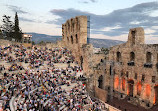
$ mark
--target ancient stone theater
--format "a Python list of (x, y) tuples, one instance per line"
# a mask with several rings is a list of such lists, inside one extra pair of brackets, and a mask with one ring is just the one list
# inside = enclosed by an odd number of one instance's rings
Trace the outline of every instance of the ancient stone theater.
[(104, 62), (104, 66), (101, 70), (105, 70), (105, 73), (99, 74), (97, 74), (98, 80), (95, 80), (94, 85), (98, 87), (107, 91), (110, 97), (109, 100), (113, 96), (117, 98), (122, 99), (128, 98), (128, 101), (136, 105), (140, 105), (146, 108), (150, 108), (151, 107), (158, 102), (158, 49), (158, 44), (145, 44), (144, 29), (140, 27), (138, 28), (129, 29), (128, 40), (126, 43), (112, 47), (110, 51), (109, 52), (109, 59)]
[[(90, 95), (100, 99), (105, 102), (112, 101), (114, 99), (118, 99), (122, 105), (121, 100), (125, 100), (129, 103), (135, 105), (131, 107), (141, 106), (147, 109), (150, 109), (158, 103), (158, 44), (145, 44), (144, 29), (140, 27), (131, 29), (129, 31), (128, 38), (127, 42), (110, 48), (108, 55), (102, 54), (95, 54), (93, 50), (93, 45), (87, 43), (87, 16), (77, 16), (66, 21), (62, 26), (62, 42), (67, 48), (71, 50), (74, 56), (76, 61), (80, 64), (83, 69), (84, 73), (87, 78), (87, 89)], [(117, 108), (121, 109), (122, 106), (118, 106)], [(122, 109), (125, 110), (127, 109)]]

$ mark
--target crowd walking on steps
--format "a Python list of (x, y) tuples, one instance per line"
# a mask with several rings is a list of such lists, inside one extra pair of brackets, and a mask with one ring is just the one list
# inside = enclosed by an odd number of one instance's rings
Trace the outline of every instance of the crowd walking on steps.
[(96, 100), (95, 101), (91, 99), (86, 90), (86, 85), (82, 83), (81, 79), (83, 71), (80, 66), (76, 63), (74, 61), (75, 58), (72, 55), (70, 51), (65, 48), (46, 48), (48, 47), (40, 48), (35, 46), (28, 48), (23, 47), (25, 46), (19, 45), (10, 45), (6, 46), (0, 46), (0, 105), (0, 111), (103, 111), (101, 110), (108, 111), (104, 104)]

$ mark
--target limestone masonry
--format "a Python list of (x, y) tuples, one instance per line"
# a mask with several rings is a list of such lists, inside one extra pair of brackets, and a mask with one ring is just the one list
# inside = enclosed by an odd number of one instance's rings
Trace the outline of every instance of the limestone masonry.
[[(142, 106), (146, 108), (151, 108), (153, 105), (158, 103), (158, 44), (145, 44), (144, 29), (140, 27), (131, 29), (129, 31), (128, 38), (128, 42), (112, 47), (109, 52), (108, 57), (104, 54), (97, 54), (93, 53), (93, 47), (91, 44), (87, 44), (87, 16), (77, 16), (66, 21), (66, 23), (62, 24), (62, 42), (67, 48), (71, 50), (76, 60), (82, 67), (84, 71), (85, 75), (88, 79), (87, 82), (89, 94), (98, 98), (106, 102), (111, 101), (114, 97), (120, 99), (128, 99), (129, 102), (136, 105)], [(108, 58), (109, 59), (105, 59), (105, 57)]]

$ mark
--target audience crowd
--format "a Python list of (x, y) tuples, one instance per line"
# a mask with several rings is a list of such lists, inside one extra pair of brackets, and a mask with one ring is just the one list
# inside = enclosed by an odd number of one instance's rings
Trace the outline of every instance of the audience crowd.
[(6, 46), (0, 46), (0, 72), (1, 76), (0, 81), (0, 111), (5, 110), (12, 111), (96, 111), (107, 110), (104, 104), (96, 100), (92, 100), (86, 91), (86, 86), (80, 81), (83, 76), (81, 67), (77, 65), (78, 64), (74, 62), (74, 58), (70, 51), (65, 48), (46, 48), (48, 47), (40, 48), (34, 46), (28, 49), (20, 45), (10, 45)]

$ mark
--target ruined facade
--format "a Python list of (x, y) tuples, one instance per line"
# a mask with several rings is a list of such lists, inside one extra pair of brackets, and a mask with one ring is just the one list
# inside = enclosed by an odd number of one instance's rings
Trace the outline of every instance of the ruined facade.
[(128, 42), (112, 47), (109, 52), (107, 59), (105, 59), (105, 54), (95, 54), (93, 50), (93, 45), (87, 43), (87, 16), (77, 16), (66, 21), (62, 26), (62, 44), (70, 50), (74, 56), (76, 61), (82, 66), (84, 73), (87, 78), (87, 85), (88, 85), (87, 89), (90, 95), (98, 98), (106, 102), (107, 102), (113, 99), (113, 97), (123, 100), (127, 98), (130, 103), (137, 105), (142, 106), (146, 108), (150, 108), (154, 105), (158, 103), (158, 44), (145, 44), (144, 29), (140, 27), (131, 29), (129, 31), (128, 38)]
[(109, 53), (109, 59), (103, 62), (96, 71), (100, 71), (99, 73), (95, 71), (94, 78), (94, 86), (104, 90), (107, 91), (108, 95), (112, 98), (112, 96), (116, 97), (120, 99), (124, 99), (128, 97), (129, 102), (133, 103), (133, 104), (142, 106), (146, 108), (149, 108), (158, 103), (158, 44), (145, 44), (144, 29), (140, 27), (136, 28), (130, 29), (128, 37), (128, 41), (126, 43), (112, 47), (112, 48)]
[[(66, 48), (67, 47), (70, 50), (75, 58), (75, 62), (76, 60), (81, 66), (84, 71), (84, 73), (87, 77), (91, 74), (93, 74), (93, 68), (96, 64), (100, 62), (100, 60), (104, 58), (104, 55), (102, 54), (97, 54), (99, 55), (94, 54), (93, 51), (93, 45), (87, 43), (88, 31), (88, 20), (87, 16), (77, 16), (74, 18), (72, 18), (66, 21), (66, 23), (62, 24), (62, 42)], [(96, 58), (97, 55), (97, 59)]]
[(74, 18), (72, 18), (66, 21), (66, 23), (62, 24), (62, 40), (64, 44), (68, 49), (72, 51), (72, 53), (75, 57), (76, 61), (78, 61), (81, 65), (83, 64), (82, 49), (82, 45), (87, 44), (87, 16), (78, 16)]

